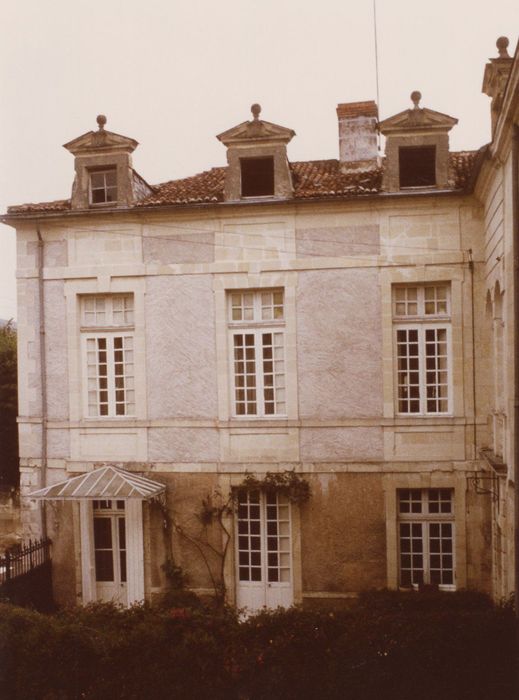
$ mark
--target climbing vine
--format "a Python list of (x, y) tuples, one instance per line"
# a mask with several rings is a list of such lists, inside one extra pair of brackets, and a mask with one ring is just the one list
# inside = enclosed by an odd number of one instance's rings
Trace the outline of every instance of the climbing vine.
[[(258, 490), (268, 493), (276, 492), (285, 495), (292, 504), (301, 505), (307, 502), (311, 495), (309, 482), (294, 471), (286, 471), (278, 473), (268, 472), (261, 477), (248, 473), (240, 484), (235, 485), (228, 495), (223, 495), (220, 489), (216, 489), (201, 500), (201, 508), (194, 514), (199, 526), (198, 531), (186, 527), (180, 523), (171, 519), (165, 506), (162, 510), (164, 518), (164, 531), (167, 538), (173, 531), (194, 546), (203, 561), (211, 581), (217, 604), (224, 604), (226, 599), (225, 570), (232, 534), (229, 524), (229, 518), (236, 510), (239, 490)], [(165, 564), (163, 569), (178, 581), (182, 570), (175, 566), (172, 557)], [(215, 546), (214, 539), (211, 535), (215, 529), (221, 533), (220, 544)]]
[(292, 470), (293, 471), (275, 472), (267, 472), (263, 478), (259, 478), (252, 474), (248, 474), (242, 482), (233, 493), (235, 495), (240, 488), (244, 488), (250, 490), (259, 490), (267, 492), (276, 492), (287, 496), (290, 502), (294, 504), (301, 505), (305, 503), (311, 495), (309, 482), (306, 479)]

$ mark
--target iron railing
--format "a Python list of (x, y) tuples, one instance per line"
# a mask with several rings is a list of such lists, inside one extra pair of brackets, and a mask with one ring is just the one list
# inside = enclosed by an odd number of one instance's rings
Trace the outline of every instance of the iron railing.
[(28, 573), (37, 568), (50, 561), (50, 550), (51, 540), (48, 538), (42, 538), (34, 541), (29, 540), (28, 544), (13, 547), (6, 551), (4, 556), (0, 556), (0, 586), (9, 581)]

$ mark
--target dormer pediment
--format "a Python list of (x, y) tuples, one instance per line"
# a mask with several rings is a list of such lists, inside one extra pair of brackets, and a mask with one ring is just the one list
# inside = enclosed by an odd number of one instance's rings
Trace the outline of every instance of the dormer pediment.
[(457, 119), (445, 114), (426, 108), (415, 107), (415, 108), (405, 110), (380, 122), (379, 127), (381, 133), (385, 135), (390, 134), (405, 133), (411, 133), (421, 131), (440, 131), (447, 132), (458, 123)]
[(288, 144), (295, 134), (293, 130), (263, 120), (255, 119), (253, 120), (244, 122), (216, 136), (225, 146), (236, 145), (249, 142), (267, 142)]
[(134, 151), (139, 144), (136, 140), (108, 131), (104, 130), (90, 131), (78, 137), (63, 145), (66, 149), (74, 155), (80, 155), (96, 152), (121, 152), (130, 153)]

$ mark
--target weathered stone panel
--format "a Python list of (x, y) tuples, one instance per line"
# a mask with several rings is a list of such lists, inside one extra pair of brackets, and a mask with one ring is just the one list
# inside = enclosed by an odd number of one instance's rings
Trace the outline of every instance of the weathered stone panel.
[(214, 261), (214, 232), (191, 232), (187, 230), (177, 234), (169, 232), (167, 236), (155, 234), (143, 237), (143, 255), (145, 263), (171, 264), (210, 262)]
[(68, 420), (69, 412), (68, 353), (66, 304), (64, 294), (64, 284), (62, 280), (56, 281), (46, 281), (44, 285), (45, 315), (46, 333), (45, 332), (46, 352), (47, 404), (48, 420)]
[(219, 460), (219, 438), (217, 429), (207, 428), (153, 428), (148, 431), (148, 456), (150, 461), (183, 462), (213, 462)]
[(386, 545), (383, 488), (380, 474), (350, 474), (329, 474), (309, 477), (312, 493), (310, 500), (302, 507), (301, 527), (303, 592), (351, 592), (369, 588), (386, 587)]
[(362, 461), (383, 459), (383, 436), (381, 428), (365, 428), (361, 427), (347, 428), (339, 428), (322, 427), (318, 428), (303, 428), (300, 432), (300, 450), (301, 460), (321, 462), (331, 461), (354, 460)]
[(369, 269), (343, 269), (300, 273), (299, 278), (297, 308), (297, 341), (300, 417), (327, 420), (336, 418), (378, 416), (382, 415), (382, 328), (377, 271)]
[(146, 296), (146, 339), (148, 395), (148, 414), (151, 419), (170, 417), (216, 417), (217, 405), (214, 308), (211, 276), (186, 275), (182, 276), (165, 276), (148, 278)]
[(354, 255), (378, 255), (380, 251), (379, 225), (358, 225), (356, 226), (332, 227), (298, 229), (296, 233), (296, 248), (298, 257), (310, 257), (314, 256), (329, 257), (344, 257)]

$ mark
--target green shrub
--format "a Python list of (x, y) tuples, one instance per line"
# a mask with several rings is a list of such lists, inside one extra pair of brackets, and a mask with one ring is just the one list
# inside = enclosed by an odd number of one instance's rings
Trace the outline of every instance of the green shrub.
[(137, 606), (127, 609), (101, 603), (48, 615), (0, 604), (0, 685), (3, 697), (24, 700), (102, 700), (106, 698), (152, 699), (299, 700), (405, 700), (409, 698), (452, 700), (515, 699), (513, 684), (515, 672), (514, 619), (511, 608), (492, 606), (487, 599), (470, 593), (450, 596), (374, 592), (362, 595), (357, 605), (342, 613), (308, 612), (297, 608), (262, 612), (241, 622), (235, 610), (183, 605)]

